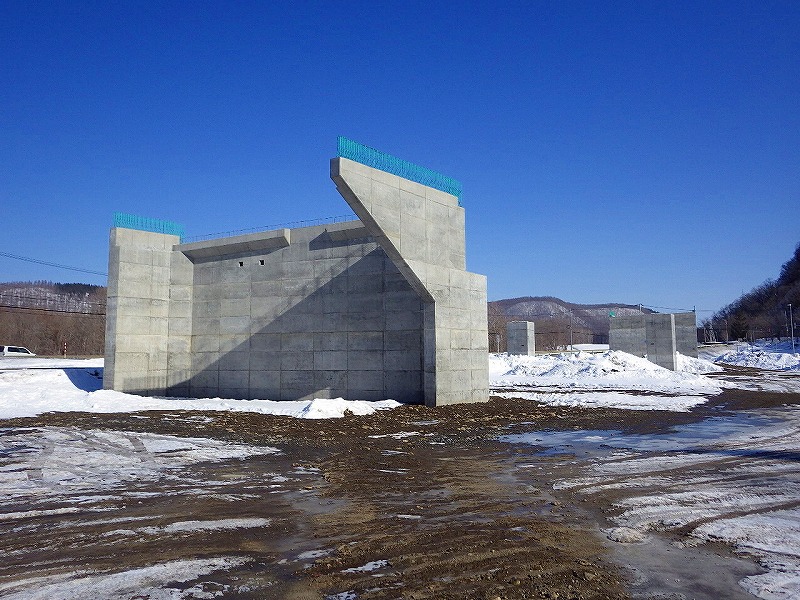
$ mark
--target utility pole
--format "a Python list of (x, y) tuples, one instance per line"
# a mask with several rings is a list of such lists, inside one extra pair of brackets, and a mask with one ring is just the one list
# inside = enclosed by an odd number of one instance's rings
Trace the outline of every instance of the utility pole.
[(570, 351), (574, 350), (573, 337), (573, 315), (572, 310), (569, 311), (570, 319)]
[(790, 329), (791, 333), (790, 333), (792, 340), (792, 352), (794, 353), (796, 352), (795, 347), (794, 326), (792, 310), (792, 305), (793, 304), (789, 303), (789, 309)]

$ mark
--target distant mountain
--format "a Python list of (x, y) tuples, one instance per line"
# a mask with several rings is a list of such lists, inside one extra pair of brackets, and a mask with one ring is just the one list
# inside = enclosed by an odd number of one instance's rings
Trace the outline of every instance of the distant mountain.
[(575, 327), (591, 330), (598, 333), (608, 334), (610, 313), (614, 312), (616, 316), (628, 316), (642, 312), (651, 313), (655, 311), (635, 305), (618, 303), (592, 304), (579, 304), (567, 302), (558, 298), (546, 297), (527, 297), (499, 300), (488, 303), (495, 306), (507, 317), (533, 321), (551, 319), (570, 320), (570, 316)]
[(768, 337), (788, 337), (790, 329), (788, 304), (792, 304), (792, 312), (795, 324), (795, 335), (800, 336), (800, 264), (800, 244), (798, 244), (793, 255), (781, 268), (777, 280), (769, 279), (714, 314), (705, 324), (713, 328), (718, 340), (737, 339), (754, 339)]

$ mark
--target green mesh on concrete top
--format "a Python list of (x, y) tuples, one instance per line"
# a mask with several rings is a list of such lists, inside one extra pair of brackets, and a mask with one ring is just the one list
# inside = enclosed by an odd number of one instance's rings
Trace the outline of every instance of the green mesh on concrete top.
[(373, 168), (443, 191), (457, 197), (461, 206), (462, 184), (456, 180), (437, 172), (382, 152), (339, 135), (338, 140), (338, 156), (352, 160)]
[(179, 236), (182, 240), (185, 234), (184, 227), (177, 223), (158, 219), (139, 216), (125, 213), (114, 212), (114, 227), (133, 229), (143, 231), (173, 235)]

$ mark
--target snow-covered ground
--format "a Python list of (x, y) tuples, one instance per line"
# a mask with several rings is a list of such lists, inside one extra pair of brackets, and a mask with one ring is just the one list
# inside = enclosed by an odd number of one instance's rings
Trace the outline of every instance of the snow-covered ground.
[[(761, 598), (800, 598), (800, 472), (795, 465), (800, 447), (800, 409), (790, 407), (757, 413), (743, 421), (714, 419), (658, 436), (622, 435), (614, 431), (542, 432), (504, 438), (507, 442), (540, 445), (596, 445), (595, 457), (584, 466), (582, 475), (558, 485), (580, 494), (619, 493), (611, 539), (645, 539), (651, 531), (688, 528), (694, 541), (722, 540), (759, 559), (770, 572), (746, 578), (741, 585)], [(119, 540), (189, 535), (193, 532), (263, 529), (276, 526), (267, 516), (162, 519), (114, 518), (110, 507), (119, 502), (164, 493), (241, 502), (247, 496), (232, 492), (233, 482), (221, 477), (205, 482), (192, 471), (197, 465), (260, 457), (276, 460), (276, 449), (142, 433), (45, 427), (0, 430), (0, 523), (18, 535), (39, 535), (45, 528), (68, 528), (89, 518), (95, 526), (109, 527), (96, 538), (113, 545)], [(756, 389), (762, 375), (736, 375), (741, 379), (708, 377), (722, 368), (706, 360), (682, 357), (676, 373), (625, 353), (606, 351), (530, 357), (490, 354), (490, 381), (495, 393), (549, 404), (686, 411), (729, 386)], [(341, 399), (286, 402), (203, 399), (149, 398), (101, 389), (103, 360), (0, 359), (0, 418), (35, 415), (50, 411), (123, 412), (154, 410), (212, 410), (247, 411), (310, 418), (342, 417), (349, 411), (360, 415), (398, 406), (394, 401), (360, 402)], [(68, 572), (29, 577), (0, 585), (0, 595), (11, 598), (126, 596), (128, 590), (152, 592), (153, 597), (182, 597), (168, 582), (186, 582), (243, 564), (247, 560), (237, 555), (170, 561), (117, 573)], [(284, 471), (254, 473), (253, 482), (277, 491), (288, 478), (302, 478), (302, 472)], [(793, 385), (779, 391), (796, 391), (800, 378), (790, 370), (778, 374)], [(736, 353), (751, 358), (766, 349), (750, 346)]]
[[(308, 469), (292, 465), (276, 448), (139, 432), (53, 427), (0, 429), (0, 525), (4, 562), (0, 578), (0, 596), (9, 599), (76, 600), (145, 598), (172, 599), (219, 597), (218, 591), (247, 592), (229, 585), (218, 584), (215, 574), (252, 564), (254, 558), (218, 550), (217, 536), (246, 534), (284, 526), (263, 504), (296, 502), (297, 490), (318, 477)], [(149, 552), (140, 548), (159, 547), (199, 539), (209, 539), (209, 548), (198, 558), (156, 558), (158, 564), (149, 564)], [(124, 557), (108, 564), (96, 557)]]
[(754, 344), (740, 343), (712, 346), (701, 349), (700, 356), (718, 363), (776, 371), (800, 372), (800, 343), (796, 343), (794, 353), (790, 341), (775, 342), (759, 341)]
[[(564, 353), (551, 355), (525, 356), (502, 354), (489, 354), (490, 387), (500, 396), (524, 398), (550, 405), (596, 407), (612, 407), (637, 410), (663, 410), (686, 411), (721, 392), (724, 387), (778, 391), (800, 391), (800, 381), (753, 382), (746, 378), (710, 378), (705, 375), (723, 370), (711, 361), (753, 365), (760, 364), (780, 365), (788, 372), (800, 372), (800, 357), (783, 352), (781, 348), (742, 345), (731, 352), (719, 347), (702, 350), (700, 360), (679, 355), (679, 371), (672, 372), (641, 358), (617, 351)], [(103, 413), (160, 410), (244, 411), (314, 419), (343, 417), (347, 412), (362, 415), (399, 406), (397, 402), (389, 399), (375, 402), (355, 401), (339, 398), (302, 401), (240, 400), (216, 398), (175, 398), (145, 397), (102, 389), (103, 359), (78, 360), (37, 358), (0, 358), (0, 418), (26, 417), (53, 411), (78, 411)]]
[(721, 367), (707, 361), (679, 355), (679, 370), (674, 372), (632, 355), (617, 351), (606, 351), (601, 353), (585, 352), (530, 356), (499, 354), (490, 355), (490, 385), (500, 397), (523, 397), (548, 405), (622, 408), (640, 410), (662, 410), (685, 411), (721, 392), (727, 382), (708, 378), (704, 374), (722, 371)]
[(27, 358), (0, 359), (0, 418), (28, 417), (50, 412), (77, 411), (99, 413), (129, 412), (153, 410), (181, 410), (249, 412), (315, 419), (343, 417), (348, 411), (360, 415), (370, 414), (377, 410), (388, 409), (400, 406), (397, 402), (390, 400), (372, 402), (347, 400), (340, 398), (302, 401), (239, 400), (215, 398), (207, 399), (148, 397), (102, 389), (103, 359), (75, 360)]

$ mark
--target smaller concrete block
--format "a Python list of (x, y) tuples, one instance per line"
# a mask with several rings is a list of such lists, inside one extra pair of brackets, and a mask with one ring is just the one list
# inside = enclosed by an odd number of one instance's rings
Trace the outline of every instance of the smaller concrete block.
[(458, 198), (441, 190), (426, 186), (425, 189), (426, 197), (429, 207), (431, 202), (442, 204), (448, 207), (458, 207)]
[(471, 330), (451, 330), (450, 335), (450, 345), (451, 349), (470, 349), (472, 346)]
[(191, 340), (189, 336), (169, 336), (167, 343), (168, 351), (171, 361), (174, 355), (180, 355), (184, 354), (189, 355), (191, 351)]
[(422, 333), (418, 328), (411, 330), (397, 330), (387, 331), (383, 333), (384, 343), (385, 350), (389, 351), (394, 350), (413, 351), (419, 353), (422, 347)]
[(381, 310), (380, 312), (358, 313), (348, 313), (345, 317), (346, 328), (350, 331), (378, 331), (384, 328), (384, 321), (387, 317)]
[(193, 335), (218, 335), (220, 330), (220, 318), (210, 318), (200, 317), (195, 313), (193, 320), (193, 324), (192, 331)]
[(347, 313), (356, 313), (360, 314), (381, 312), (383, 308), (383, 298), (380, 294), (370, 293), (353, 293), (348, 295), (347, 308)]
[[(401, 199), (404, 210), (413, 210), (415, 203), (424, 203), (426, 190), (426, 186), (408, 179), (400, 177), (398, 182), (401, 193)], [(409, 194), (415, 196), (418, 200), (413, 201), (412, 205), (408, 207), (409, 201), (405, 199), (407, 198)]]
[(508, 354), (527, 355), (533, 356), (535, 353), (535, 327), (533, 322), (525, 321), (511, 321), (507, 325)]
[(193, 352), (191, 356), (192, 368), (194, 372), (199, 372), (207, 370), (218, 370), (219, 352)]

